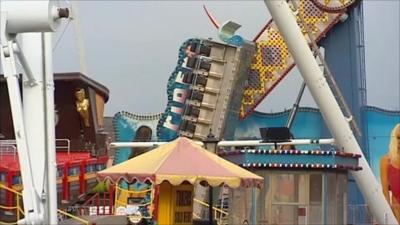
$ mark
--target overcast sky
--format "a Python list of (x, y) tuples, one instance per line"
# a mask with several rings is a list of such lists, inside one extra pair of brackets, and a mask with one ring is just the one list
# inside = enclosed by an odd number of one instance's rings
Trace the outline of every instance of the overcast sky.
[[(252, 39), (271, 17), (262, 1), (103, 1), (79, 1), (79, 8), (89, 76), (108, 87), (110, 91), (110, 99), (106, 106), (106, 115), (112, 116), (117, 112), (122, 110), (136, 113), (149, 114), (163, 112), (167, 103), (166, 89), (167, 81), (176, 64), (178, 49), (186, 39), (194, 37), (206, 38), (211, 37), (216, 40), (216, 31), (208, 20), (201, 6), (205, 4), (221, 23), (230, 19), (243, 25), (237, 33), (248, 39)], [(400, 80), (399, 63), (400, 41), (399, 20), (400, 2), (396, 0), (392, 1), (376, 1), (366, 0), (364, 4), (366, 59), (368, 103), (382, 108), (400, 110)], [(79, 71), (78, 51), (75, 42), (75, 35), (72, 23), (60, 27), (53, 41), (56, 46), (54, 52), (55, 72), (70, 72)], [(257, 108), (261, 111), (279, 111), (292, 106), (302, 79), (298, 74), (294, 73), (286, 78), (278, 88)], [(302, 105), (314, 106), (311, 97), (307, 94)]]

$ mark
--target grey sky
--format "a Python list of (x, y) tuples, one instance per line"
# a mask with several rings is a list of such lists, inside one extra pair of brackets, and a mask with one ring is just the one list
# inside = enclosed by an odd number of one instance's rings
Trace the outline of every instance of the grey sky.
[[(243, 24), (238, 33), (248, 39), (252, 39), (263, 26), (270, 17), (263, 1), (104, 1), (80, 1), (79, 5), (89, 76), (107, 86), (110, 90), (110, 99), (106, 107), (106, 115), (111, 116), (121, 110), (146, 114), (162, 112), (165, 108), (167, 100), (166, 91), (167, 81), (176, 64), (179, 46), (187, 39), (193, 37), (199, 37), (216, 39), (216, 31), (206, 17), (201, 6), (205, 4), (221, 23), (229, 19)], [(400, 1), (365, 1), (364, 7), (368, 99), (368, 104), (389, 109), (400, 109), (399, 35), (399, 21)], [(302, 79), (296, 72), (286, 78), (282, 83), (257, 109), (263, 111), (278, 111), (292, 106)], [(55, 72), (70, 72), (79, 70), (79, 63), (72, 24), (70, 24), (58, 44), (54, 52)], [(304, 100), (303, 105), (314, 105), (308, 93)], [(54, 43), (58, 40), (64, 29), (64, 24), (55, 36)], [(289, 86), (293, 88), (283, 88)]]

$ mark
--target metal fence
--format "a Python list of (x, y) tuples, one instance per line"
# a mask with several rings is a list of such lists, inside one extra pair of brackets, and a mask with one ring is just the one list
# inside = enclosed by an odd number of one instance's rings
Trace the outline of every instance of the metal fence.
[(357, 204), (351, 205), (349, 204), (347, 208), (348, 219), (347, 224), (352, 225), (362, 225), (377, 224), (372, 215), (367, 205), (365, 204)]
[[(0, 159), (3, 159), (4, 156), (10, 156), (10, 155), (14, 157), (14, 161), (16, 159), (18, 151), (17, 150), (17, 145), (15, 140), (0, 140)], [(69, 139), (56, 139), (56, 149), (59, 150), (63, 150), (68, 152), (69, 154), (71, 144)]]

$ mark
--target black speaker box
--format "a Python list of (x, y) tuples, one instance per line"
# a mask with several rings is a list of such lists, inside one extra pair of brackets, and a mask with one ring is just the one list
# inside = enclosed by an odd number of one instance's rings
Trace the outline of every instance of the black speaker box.
[(284, 142), (289, 141), (292, 139), (292, 135), (287, 127), (269, 127), (267, 128), (260, 128), (260, 132), (263, 142)]

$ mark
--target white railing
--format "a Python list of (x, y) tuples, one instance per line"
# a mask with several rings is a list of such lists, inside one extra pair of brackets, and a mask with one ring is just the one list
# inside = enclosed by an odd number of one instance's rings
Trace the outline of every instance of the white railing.
[[(1, 158), (6, 155), (13, 155), (15, 160), (15, 158), (17, 154), (17, 145), (15, 140), (11, 139), (7, 140), (0, 140), (0, 158)], [(56, 139), (56, 149), (65, 150), (68, 152), (69, 155), (70, 151), (71, 144), (69, 139)]]
[[(213, 214), (214, 218), (217, 222), (218, 225), (222, 225), (226, 224), (229, 213), (225, 210), (222, 208), (218, 208), (213, 206)], [(194, 204), (198, 204), (202, 206), (200, 207), (204, 207), (207, 209), (209, 208), (209, 204), (198, 199), (194, 198), (194, 200), (193, 198)], [(193, 213), (193, 217), (197, 219), (208, 219), (208, 215), (203, 215), (203, 218), (201, 215), (197, 215), (194, 211)], [(204, 210), (204, 212), (209, 213), (209, 211), (208, 210)]]
[(11, 142), (11, 140), (1, 140), (0, 143), (0, 159), (4, 158), (2, 157), (7, 155), (11, 155), (14, 157), (14, 161), (17, 153), (17, 150), (16, 145)]
[[(56, 139), (56, 149), (60, 149), (67, 150), (68, 154), (70, 153), (70, 145), (71, 147), (70, 140), (68, 139)], [(59, 144), (60, 142), (64, 144)]]
[(16, 140), (12, 139), (9, 139), (5, 140), (0, 140), (0, 145), (4, 144), (5, 145), (16, 145)]

